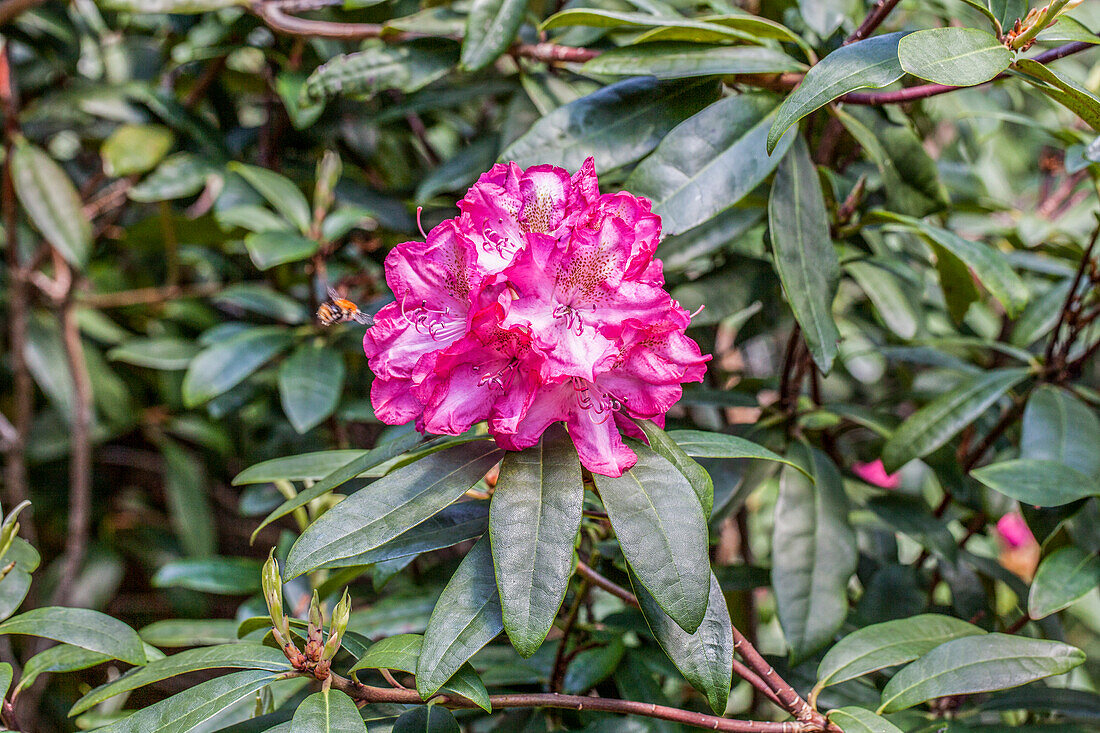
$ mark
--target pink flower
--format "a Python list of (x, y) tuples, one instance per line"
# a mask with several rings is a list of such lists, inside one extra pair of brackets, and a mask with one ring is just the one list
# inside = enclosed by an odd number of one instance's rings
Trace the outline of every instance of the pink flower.
[(1036, 540), (1021, 514), (1014, 512), (1003, 515), (997, 522), (997, 532), (1009, 548), (1018, 548), (1034, 544)]
[(364, 348), (375, 377), (370, 395), (378, 418), (393, 425), (415, 420), (420, 431), (456, 435), (485, 420), (500, 446), (518, 450), (535, 444), (549, 425), (564, 421), (587, 469), (616, 477), (636, 462), (636, 455), (624, 444), (619, 430), (638, 433), (628, 418), (662, 419), (682, 394), (682, 382), (702, 380), (708, 358), (685, 333), (691, 317), (664, 289), (661, 261), (653, 257), (660, 235), (660, 218), (651, 212), (648, 200), (623, 192), (601, 196), (591, 158), (574, 174), (546, 165), (521, 170), (516, 164), (497, 165), (481, 176), (459, 204), (460, 214), (432, 229), (425, 242), (405, 242), (386, 257), (386, 277), (396, 300), (381, 310), (364, 338)]
[(869, 463), (861, 463), (857, 462), (853, 464), (852, 469), (856, 475), (865, 481), (875, 486), (886, 489), (896, 489), (900, 484), (900, 477), (898, 473), (888, 474), (881, 459), (877, 459)]

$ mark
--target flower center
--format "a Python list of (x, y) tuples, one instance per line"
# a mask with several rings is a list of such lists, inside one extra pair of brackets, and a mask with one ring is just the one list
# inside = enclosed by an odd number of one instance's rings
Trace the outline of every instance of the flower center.
[(596, 421), (601, 425), (612, 417), (614, 413), (622, 410), (625, 404), (625, 399), (621, 400), (610, 393), (601, 389), (591, 382), (580, 377), (572, 377), (572, 383), (577, 399), (578, 406), (582, 409), (604, 417)]
[(429, 307), (425, 299), (420, 306), (407, 310), (403, 299), (401, 308), (403, 316), (412, 323), (415, 330), (420, 333), (427, 333), (433, 340), (437, 341), (459, 336), (465, 331), (465, 325), (463, 319), (457, 318), (449, 306), (434, 309)]

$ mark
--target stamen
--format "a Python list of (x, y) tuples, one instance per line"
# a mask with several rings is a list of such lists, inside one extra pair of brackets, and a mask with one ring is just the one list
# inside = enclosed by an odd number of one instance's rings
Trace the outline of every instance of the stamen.
[(705, 309), (705, 304), (699, 306), (696, 310), (689, 315), (689, 320), (692, 319)]
[(421, 217), (423, 208), (422, 206), (418, 206), (416, 212), (416, 218), (418, 229), (426, 241), (428, 235), (426, 234), (421, 221)]

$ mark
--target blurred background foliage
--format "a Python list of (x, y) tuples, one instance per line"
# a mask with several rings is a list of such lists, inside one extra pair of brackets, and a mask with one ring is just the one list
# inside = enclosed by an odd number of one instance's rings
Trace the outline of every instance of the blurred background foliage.
[[(330, 494), (252, 534), (267, 512), (353, 454), (326, 453), (298, 473), (239, 475), (248, 466), (279, 457), (371, 447), (409, 432), (374, 419), (359, 324), (321, 328), (312, 317), (330, 285), (371, 313), (389, 300), (381, 265), (388, 249), (431, 225), (455, 213), (454, 200), (498, 159), (577, 166), (594, 153), (605, 192), (624, 187), (658, 201), (667, 234), (659, 249), (670, 291), (696, 316), (690, 333), (713, 358), (706, 385), (688, 387), (671, 424), (744, 434), (781, 452), (798, 436), (824, 449), (844, 474), (859, 551), (845, 630), (936, 609), (993, 629), (1067, 640), (1088, 652), (1089, 661), (1060, 684), (1091, 691), (1100, 655), (1100, 594), (1088, 583), (1065, 610), (1032, 623), (1023, 615), (1039, 559), (1068, 546), (1093, 559), (1100, 546), (1097, 498), (1024, 513), (1026, 529), (1010, 533), (1016, 502), (967, 475), (978, 464), (1041, 456), (1056, 434), (1080, 459), (1047, 456), (1098, 480), (1097, 262), (1075, 277), (1096, 223), (1097, 134), (1039, 90), (1013, 79), (899, 106), (845, 106), (805, 117), (801, 130), (821, 183), (839, 268), (833, 313), (840, 349), (800, 340), (792, 312), (818, 297), (815, 278), (783, 285), (773, 262), (768, 203), (775, 164), (759, 142), (737, 146), (787, 93), (781, 78), (836, 50), (867, 12), (852, 0), (667, 0), (538, 0), (486, 17), (485, 3), (354, 0), (256, 4), (256, 13), (229, 1), (1, 2), (4, 65), (0, 71), (11, 188), (5, 187), (4, 346), (0, 369), (5, 508), (30, 498), (22, 533), (45, 559), (23, 608), (53, 604), (97, 608), (142, 630), (144, 642), (167, 649), (236, 640), (238, 621), (263, 614), (259, 567), (270, 546), (285, 551), (304, 525), (339, 497)], [(771, 548), (778, 481), (774, 465), (717, 459), (706, 463), (715, 483), (712, 557), (735, 620), (784, 668)], [(701, 707), (651, 640), (637, 638), (612, 596), (596, 595), (582, 610), (583, 646), (565, 672), (562, 689)], [(336, 579), (299, 578), (287, 588), (295, 614), (304, 615), (312, 581), (330, 595), (355, 579), (352, 629), (371, 639), (423, 630), (436, 598), (468, 544)], [(102, 664), (75, 675), (45, 675), (20, 696), (25, 731), (69, 729), (68, 706), (109, 674)], [(1064, 699), (1039, 693), (1035, 704), (988, 698), (968, 719), (977, 726), (1057, 718), (1086, 731), (1100, 719), (1095, 695)], [(974, 379), (1001, 380), (956, 412), (937, 445), (887, 444), (904, 417)], [(525, 662), (505, 645), (490, 645), (473, 659), (487, 686), (546, 685), (554, 660), (552, 645)], [(984, 25), (984, 16), (962, 1), (901, 2), (885, 30)], [(272, 8), (331, 23), (382, 24), (384, 40), (353, 41), (286, 34)], [(744, 13), (766, 19), (773, 35), (748, 45), (685, 20)], [(571, 730), (668, 730), (673, 724), (570, 714), (550, 718)], [(534, 730), (548, 718), (528, 711), (481, 718), (471, 730)], [(1100, 86), (1094, 52), (1060, 60), (1057, 68), (1089, 90)], [(558, 11), (582, 8), (667, 21), (566, 19), (538, 27)], [(192, 676), (139, 689), (125, 705), (136, 708), (187, 687)], [(32, 641), (1, 638), (0, 657), (20, 663), (39, 650)], [(834, 705), (867, 702), (868, 685), (828, 688)], [(743, 714), (769, 706), (740, 683), (729, 711)], [(557, 61), (544, 43), (620, 54)], [(668, 168), (693, 171), (691, 195), (677, 201)], [(84, 728), (111, 717), (123, 702), (116, 698), (76, 720)], [(1086, 28), (1100, 27), (1096, 4), (1084, 3), (1071, 15)], [(819, 646), (789, 679), (812, 683)], [(1080, 322), (1067, 324), (1064, 304), (1077, 286)], [(891, 476), (866, 473), (886, 444)], [(621, 557), (605, 547), (608, 573), (621, 572)], [(251, 699), (219, 723), (249, 717)], [(771, 216), (787, 221), (781, 194)], [(481, 45), (452, 40), (474, 32)], [(908, 731), (930, 724), (914, 714)]]

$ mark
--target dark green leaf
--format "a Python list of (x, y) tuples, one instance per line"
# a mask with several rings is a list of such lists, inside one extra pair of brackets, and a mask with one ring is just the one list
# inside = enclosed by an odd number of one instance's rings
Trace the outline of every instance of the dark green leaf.
[(247, 670), (219, 677), (199, 684), (185, 691), (142, 709), (119, 721), (98, 729), (103, 733), (175, 733), (179, 731), (189, 731), (220, 714), (229, 706), (249, 696), (278, 678), (277, 674), (264, 670)]
[(1100, 98), (1079, 83), (1031, 59), (1020, 59), (1015, 66), (1025, 74), (1024, 78), (1034, 84), (1033, 77), (1043, 83), (1036, 84), (1045, 94), (1075, 113), (1095, 130), (1100, 131)]
[(839, 726), (844, 733), (902, 733), (902, 730), (884, 718), (863, 708), (850, 706), (831, 710), (828, 714), (829, 720)]
[(365, 729), (365, 724), (354, 701), (346, 694), (338, 690), (326, 689), (308, 696), (295, 711), (290, 729), (291, 733), (362, 733)]
[(887, 471), (895, 471), (911, 459), (923, 457), (942, 446), (999, 400), (1010, 389), (1028, 377), (1029, 373), (1027, 369), (996, 369), (974, 376), (961, 385), (942, 395), (910, 416), (894, 433), (883, 448), (882, 457)]
[[(418, 634), (403, 634), (379, 640), (369, 648), (349, 671), (354, 672), (360, 669), (391, 669), (414, 675), (422, 647), (423, 636)], [(457, 694), (472, 701), (487, 712), (491, 712), (488, 693), (483, 683), (471, 665), (467, 663), (443, 686), (442, 691), (448, 694)]]
[(641, 444), (630, 443), (638, 457), (636, 465), (617, 478), (594, 475), (595, 482), (625, 556), (639, 581), (677, 624), (689, 633), (695, 633), (706, 613), (710, 586), (706, 519), (697, 496), (685, 477), (669, 462)]
[(470, 7), (466, 25), (466, 32), (463, 40), (460, 61), (463, 68), (469, 71), (477, 71), (489, 65), (511, 46), (522, 23), (527, 6), (527, 0), (474, 0)]
[[(662, 216), (662, 226), (666, 234), (678, 234), (694, 228), (733, 206), (754, 189), (773, 171), (793, 137), (786, 139), (781, 150), (770, 156), (765, 150), (764, 141), (773, 105), (773, 99), (765, 95), (751, 94), (732, 96), (713, 104), (676, 127), (664, 138), (653, 153), (639, 164), (625, 184), (630, 191), (652, 199), (654, 211)], [(702, 146), (708, 151), (706, 155), (698, 154)]]
[(775, 589), (778, 615), (794, 661), (805, 659), (830, 642), (842, 625), (848, 613), (847, 584), (856, 567), (857, 554), (855, 534), (848, 521), (848, 503), (840, 473), (829, 458), (819, 451), (802, 447), (801, 452), (804, 464), (810, 466), (814, 481), (789, 468), (783, 470), (775, 512), (776, 519), (772, 542), (773, 550), (772, 580)]
[(182, 388), (184, 403), (189, 406), (197, 406), (233, 388), (286, 348), (292, 343), (292, 335), (284, 328), (273, 326), (251, 328), (205, 349), (190, 363), (184, 378)]
[(1047, 507), (1060, 506), (1089, 496), (1100, 495), (1100, 481), (1056, 461), (1031, 459), (1014, 459), (991, 464), (971, 471), (971, 475), (986, 485), (1025, 504)]
[(479, 650), (499, 634), (504, 629), (489, 537), (483, 537), (473, 547), (460, 564), (436, 604), (426, 629), (416, 671), (416, 686), (422, 697), (433, 695)]
[(788, 301), (815, 362), (823, 373), (828, 373), (837, 354), (838, 330), (832, 314), (832, 304), (837, 292), (840, 277), (839, 262), (830, 236), (829, 222), (817, 173), (805, 144), (799, 139), (780, 163), (769, 199), (769, 227), (775, 265)]
[(278, 386), (283, 409), (295, 430), (300, 433), (304, 433), (315, 427), (332, 414), (337, 405), (344, 386), (345, 366), (343, 354), (331, 348), (316, 344), (304, 344), (279, 365)]
[[(24, 664), (21, 676), (15, 689), (20, 690), (31, 687), (40, 675), (53, 672), (68, 672), (82, 670), (98, 665), (111, 659), (109, 655), (66, 644), (59, 644), (35, 655)], [(147, 648), (146, 655), (150, 655)]]
[(907, 72), (932, 82), (952, 86), (972, 86), (986, 82), (1003, 72), (1012, 63), (1013, 55), (993, 34), (979, 29), (947, 27), (919, 31), (905, 36), (898, 45), (898, 57), (902, 68)]
[(906, 663), (917, 659), (943, 643), (958, 638), (987, 633), (978, 627), (957, 618), (936, 614), (924, 614), (916, 616), (867, 626), (846, 636), (829, 650), (818, 666), (815, 690), (846, 681), (881, 669)]
[(1058, 18), (1057, 23), (1040, 32), (1036, 39), (1039, 43), (1048, 43), (1059, 44), (1073, 42), (1082, 42), (1092, 44), (1100, 44), (1100, 37), (1087, 28), (1084, 24), (1072, 17), (1062, 15)]
[(1040, 563), (1033, 580), (1028, 599), (1028, 615), (1034, 619), (1040, 619), (1066, 608), (1100, 585), (1100, 558), (1073, 546), (1066, 546), (1054, 552)]
[(714, 495), (713, 482), (708, 472), (691, 458), (675, 440), (652, 422), (647, 420), (639, 420), (635, 422), (644, 433), (651, 449), (674, 465), (682, 473), (698, 496), (705, 516), (709, 518), (713, 509)]
[(278, 265), (307, 259), (316, 253), (320, 245), (318, 241), (290, 231), (272, 231), (253, 232), (246, 236), (244, 242), (253, 263), (261, 270), (266, 270)]
[(166, 438), (161, 441), (160, 449), (165, 461), (164, 486), (172, 527), (187, 555), (194, 557), (208, 557), (215, 554), (217, 546), (214, 516), (207, 497), (206, 476), (196, 456), (174, 441)]
[(717, 580), (712, 573), (707, 611), (702, 623), (694, 633), (688, 634), (668, 617), (647, 590), (631, 576), (632, 585), (648, 624), (659, 644), (687, 680), (706, 697), (715, 715), (721, 715), (725, 711), (731, 687), (734, 646), (732, 627), (724, 596)]
[(380, 41), (368, 41), (363, 50), (349, 54), (338, 56), (317, 68), (306, 81), (305, 93), (311, 100), (322, 100), (341, 95), (368, 97), (389, 89), (410, 93), (418, 90), (447, 74), (457, 61), (456, 54), (450, 50), (405, 43), (400, 45), (388, 45)]
[(79, 194), (65, 171), (46, 152), (21, 139), (13, 148), (10, 169), (15, 191), (30, 220), (47, 241), (53, 246), (76, 268), (82, 267), (87, 258), (92, 242), (92, 227), (84, 212)]
[(392, 539), (453, 503), (501, 459), (502, 453), (491, 441), (482, 441), (452, 447), (421, 459), (390, 474), (369, 487), (350, 496), (310, 525), (293, 546), (286, 562), (285, 577), (289, 579), (334, 560), (355, 555), (377, 547)]
[(614, 76), (650, 75), (660, 79), (676, 79), (702, 76), (794, 72), (805, 70), (805, 66), (780, 51), (766, 47), (713, 45), (667, 41), (659, 41), (618, 48), (604, 52), (584, 65), (583, 72)]
[(505, 629), (516, 650), (524, 657), (530, 657), (546, 638), (564, 598), (572, 569), (573, 547), (580, 524), (584, 494), (580, 464), (576, 450), (564, 428), (557, 424), (546, 431), (537, 445), (520, 452), (510, 452), (505, 456), (491, 502), (489, 531)]
[(883, 691), (880, 712), (892, 712), (904, 709), (938, 697), (968, 694), (1011, 688), (1054, 675), (1062, 674), (1081, 664), (1086, 657), (1079, 649), (1059, 642), (994, 633), (985, 635), (964, 637), (944, 643), (902, 669), (889, 681)]
[(447, 709), (437, 705), (415, 707), (401, 714), (394, 723), (391, 733), (461, 733), (461, 728), (451, 712)]
[(855, 280), (873, 304), (878, 315), (890, 330), (902, 339), (910, 339), (915, 336), (920, 324), (920, 313), (903, 289), (897, 278), (887, 269), (868, 261), (854, 261), (845, 264), (844, 268)]
[(668, 436), (680, 446), (688, 456), (699, 458), (721, 459), (739, 459), (744, 458), (766, 460), (785, 464), (806, 473), (802, 467), (762, 446), (737, 436), (697, 430), (675, 430), (668, 432)]
[(309, 231), (311, 218), (311, 209), (304, 195), (293, 181), (268, 169), (240, 163), (231, 163), (229, 169), (241, 176), (257, 191), (288, 221), (304, 234)]
[(625, 649), (621, 639), (615, 638), (608, 644), (591, 647), (578, 652), (568, 664), (562, 682), (562, 691), (567, 694), (583, 695), (611, 676), (615, 671), (623, 657)]
[(1066, 390), (1052, 385), (1041, 385), (1031, 393), (1023, 414), (1020, 444), (1020, 456), (1027, 459), (1057, 461), (1088, 476), (1100, 477), (1100, 451), (1096, 450), (1100, 442), (1100, 420), (1092, 410)]
[(205, 159), (192, 153), (182, 152), (171, 155), (163, 160), (151, 174), (129, 190), (128, 195), (132, 200), (140, 202), (152, 202), (172, 200), (191, 196), (201, 191), (207, 183), (208, 177), (216, 173), (215, 167)]
[(905, 33), (899, 32), (874, 37), (841, 47), (827, 56), (809, 70), (802, 82), (780, 105), (767, 139), (768, 152), (773, 151), (786, 131), (800, 119), (846, 93), (860, 89), (885, 87), (901, 78), (904, 73), (898, 59), (898, 44)]
[(27, 635), (50, 639), (108, 655), (113, 658), (135, 665), (144, 665), (146, 661), (142, 643), (136, 632), (124, 623), (97, 611), (79, 608), (42, 607), (12, 617), (0, 624), (0, 634)]
[(134, 365), (162, 370), (185, 370), (200, 350), (192, 341), (169, 337), (138, 339), (130, 340), (108, 352), (108, 358)]
[(75, 716), (115, 696), (168, 678), (201, 670), (229, 668), (242, 668), (274, 672), (289, 671), (292, 667), (281, 650), (253, 643), (235, 643), (186, 650), (133, 669), (114, 680), (92, 690), (79, 699), (69, 711), (69, 716)]
[(260, 561), (244, 558), (217, 558), (186, 560), (168, 563), (160, 568), (151, 580), (154, 587), (180, 587), (207, 593), (231, 595), (246, 595), (260, 591), (261, 565)]
[(717, 98), (718, 86), (713, 80), (699, 79), (666, 83), (644, 77), (619, 82), (554, 110), (534, 124), (529, 131), (509, 146), (501, 155), (501, 160), (512, 160), (523, 166), (547, 163), (573, 170), (579, 169), (587, 157), (594, 155), (598, 172), (608, 171), (637, 161), (652, 151), (670, 130)]

